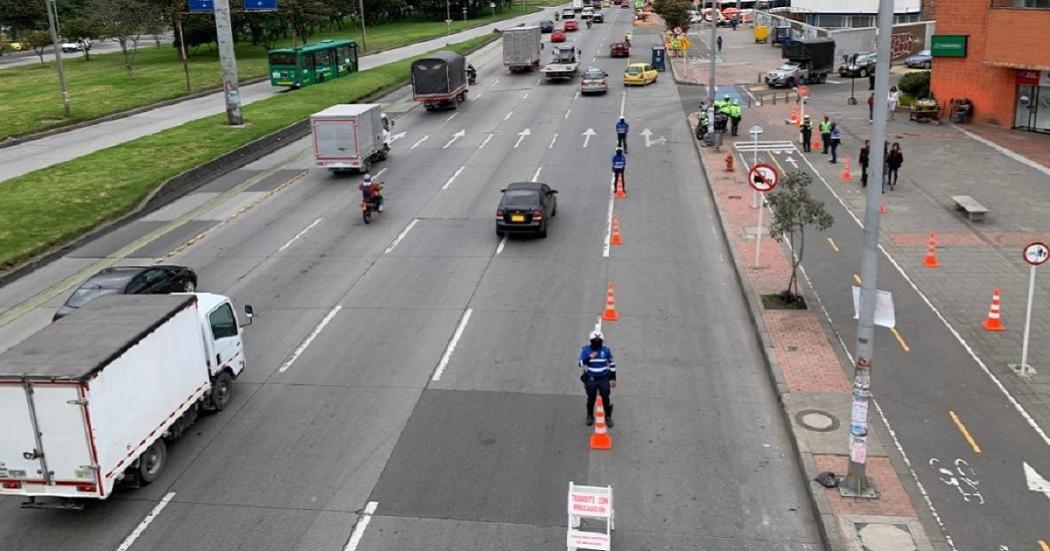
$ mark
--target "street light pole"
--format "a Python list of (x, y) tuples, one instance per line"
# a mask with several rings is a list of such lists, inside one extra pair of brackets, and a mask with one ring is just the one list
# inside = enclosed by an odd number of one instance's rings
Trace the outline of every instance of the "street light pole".
[(446, 16), (447, 34), (447, 38), (450, 38), (451, 32), (451, 21), (452, 23), (450, 12), (450, 0), (446, 0)]
[(708, 103), (711, 112), (709, 119), (709, 131), (712, 136), (712, 143), (718, 144), (714, 128), (715, 110), (713, 105), (716, 98), (716, 86), (715, 82), (716, 68), (716, 55), (717, 27), (714, 15), (715, 5), (715, 0), (711, 0), (711, 35), (709, 47), (709, 53), (710, 57), (709, 68)]
[(362, 34), (362, 51), (367, 50), (366, 35), (365, 15), (364, 8), (363, 0), (359, 0), (359, 12), (361, 20)]
[(221, 66), (228, 124), (232, 126), (238, 126), (243, 125), (243, 120), (236, 62), (231, 25), (231, 20), (229, 0), (214, 0), (214, 12), (220, 61)]
[(66, 118), (72, 117), (72, 112), (70, 99), (64, 75), (61, 54), (61, 43), (60, 45), (57, 29), (57, 9), (53, 0), (46, 0), (46, 6), (50, 31), (52, 39), (57, 72), (64, 108)]
[(855, 351), (856, 363), (852, 392), (853, 396), (849, 441), (849, 460), (847, 473), (840, 486), (840, 494), (847, 497), (877, 498), (878, 494), (866, 475), (868, 420), (868, 407), (871, 400), (870, 382), (874, 341), (874, 322), (876, 295), (880, 209), (882, 186), (885, 168), (884, 159), (888, 112), (889, 73), (894, 0), (880, 0), (878, 18), (877, 56), (884, 61), (876, 64), (875, 97), (883, 99), (875, 101), (871, 139), (871, 170), (874, 184), (867, 187), (864, 223), (859, 316)]

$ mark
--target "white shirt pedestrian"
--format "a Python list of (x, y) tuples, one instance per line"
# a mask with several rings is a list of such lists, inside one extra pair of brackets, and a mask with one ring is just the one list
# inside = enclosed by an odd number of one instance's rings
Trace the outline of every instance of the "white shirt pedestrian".
[(894, 117), (895, 110), (898, 104), (899, 98), (899, 92), (895, 86), (890, 89), (887, 100), (889, 119), (893, 119)]

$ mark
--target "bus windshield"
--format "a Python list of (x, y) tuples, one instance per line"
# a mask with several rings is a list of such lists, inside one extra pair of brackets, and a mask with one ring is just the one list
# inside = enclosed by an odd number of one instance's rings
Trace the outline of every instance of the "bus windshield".
[(270, 65), (297, 65), (296, 61), (296, 57), (293, 53), (281, 52), (274, 52), (269, 54), (269, 61)]

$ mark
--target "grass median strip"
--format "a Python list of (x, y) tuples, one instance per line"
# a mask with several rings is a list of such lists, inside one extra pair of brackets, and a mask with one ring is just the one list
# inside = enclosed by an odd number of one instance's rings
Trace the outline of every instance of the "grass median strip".
[[(218, 157), (248, 143), (307, 118), (311, 114), (336, 103), (351, 103), (406, 83), (413, 58), (381, 66), (324, 84), (280, 95), (244, 107), (246, 126), (232, 129), (225, 124), (225, 114), (208, 117), (5, 181), (0, 187), (0, 270), (6, 270), (60, 245), (71, 241), (100, 224), (116, 219), (132, 210), (159, 185), (170, 178)], [(456, 44), (448, 48), (465, 54), (495, 39), (499, 36), (492, 34)]]
[[(73, 107), (73, 118), (65, 118), (53, 63), (28, 65), (0, 70), (0, 140), (13, 136), (19, 136), (90, 120), (187, 95), (181, 62), (171, 43), (155, 47), (152, 41), (142, 40), (134, 64), (134, 78), (127, 78), (120, 53), (96, 54), (88, 62), (79, 54), (65, 55), (63, 64)], [(444, 36), (450, 30), (456, 32), (533, 12), (541, 8), (531, 5), (524, 10), (519, 3), (514, 8), (497, 10), (494, 17), (490, 14), (470, 19), (453, 21), (450, 27), (442, 21), (400, 21), (372, 26), (367, 29), (367, 53), (399, 47)], [(218, 88), (221, 82), (217, 50), (205, 45), (189, 56), (191, 91), (195, 93)], [(266, 49), (243, 41), (236, 46), (239, 77), (244, 80), (265, 76), (267, 72)], [(351, 25), (340, 31), (320, 32), (310, 37), (310, 41), (351, 38), (360, 42), (360, 28)], [(279, 48), (290, 45), (290, 39), (278, 43)]]

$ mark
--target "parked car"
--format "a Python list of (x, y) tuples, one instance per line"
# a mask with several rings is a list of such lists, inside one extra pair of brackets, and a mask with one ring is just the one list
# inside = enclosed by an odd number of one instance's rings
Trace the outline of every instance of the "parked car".
[(555, 26), (554, 22), (550, 20), (543, 20), (539, 22), (539, 26), (542, 33), (550, 33), (554, 30)]
[(838, 69), (838, 72), (841, 77), (855, 77), (866, 78), (875, 71), (877, 56), (876, 52), (866, 52), (864, 53), (859, 53), (854, 56), (845, 55), (843, 63)]
[(556, 191), (546, 184), (537, 182), (520, 182), (510, 184), (501, 191), (502, 195), (496, 213), (496, 235), (501, 237), (507, 233), (534, 233), (543, 238), (547, 237), (549, 220), (555, 216), (557, 211)]
[(922, 50), (914, 55), (908, 57), (905, 61), (907, 67), (912, 68), (930, 69), (932, 65), (932, 57), (931, 50)]
[(197, 276), (191, 268), (173, 265), (157, 265), (155, 266), (125, 266), (106, 268), (93, 275), (76, 289), (54, 315), (54, 322), (87, 303), (101, 296), (116, 294), (163, 294), (175, 292), (194, 292), (197, 287)]
[(560, 29), (555, 29), (551, 34), (550, 40), (552, 43), (557, 42), (566, 42), (566, 36), (564, 31)]
[(610, 56), (615, 58), (620, 57), (630, 57), (630, 44), (626, 42), (615, 42), (610, 45)]
[(71, 53), (84, 51), (90, 49), (92, 44), (90, 39), (79, 39), (75, 42), (67, 42), (61, 44), (61, 49), (63, 53)]
[(564, 22), (564, 31), (568, 32), (575, 31), (579, 30), (578, 22), (574, 20)]
[(648, 64), (644, 63), (632, 63), (626, 69), (624, 75), (624, 85), (645, 85), (656, 82), (658, 74), (655, 68)]
[(589, 93), (600, 93), (605, 94), (608, 90), (607, 80), (608, 74), (603, 70), (596, 67), (589, 67), (583, 74), (581, 78), (581, 85), (580, 92), (582, 96)]

